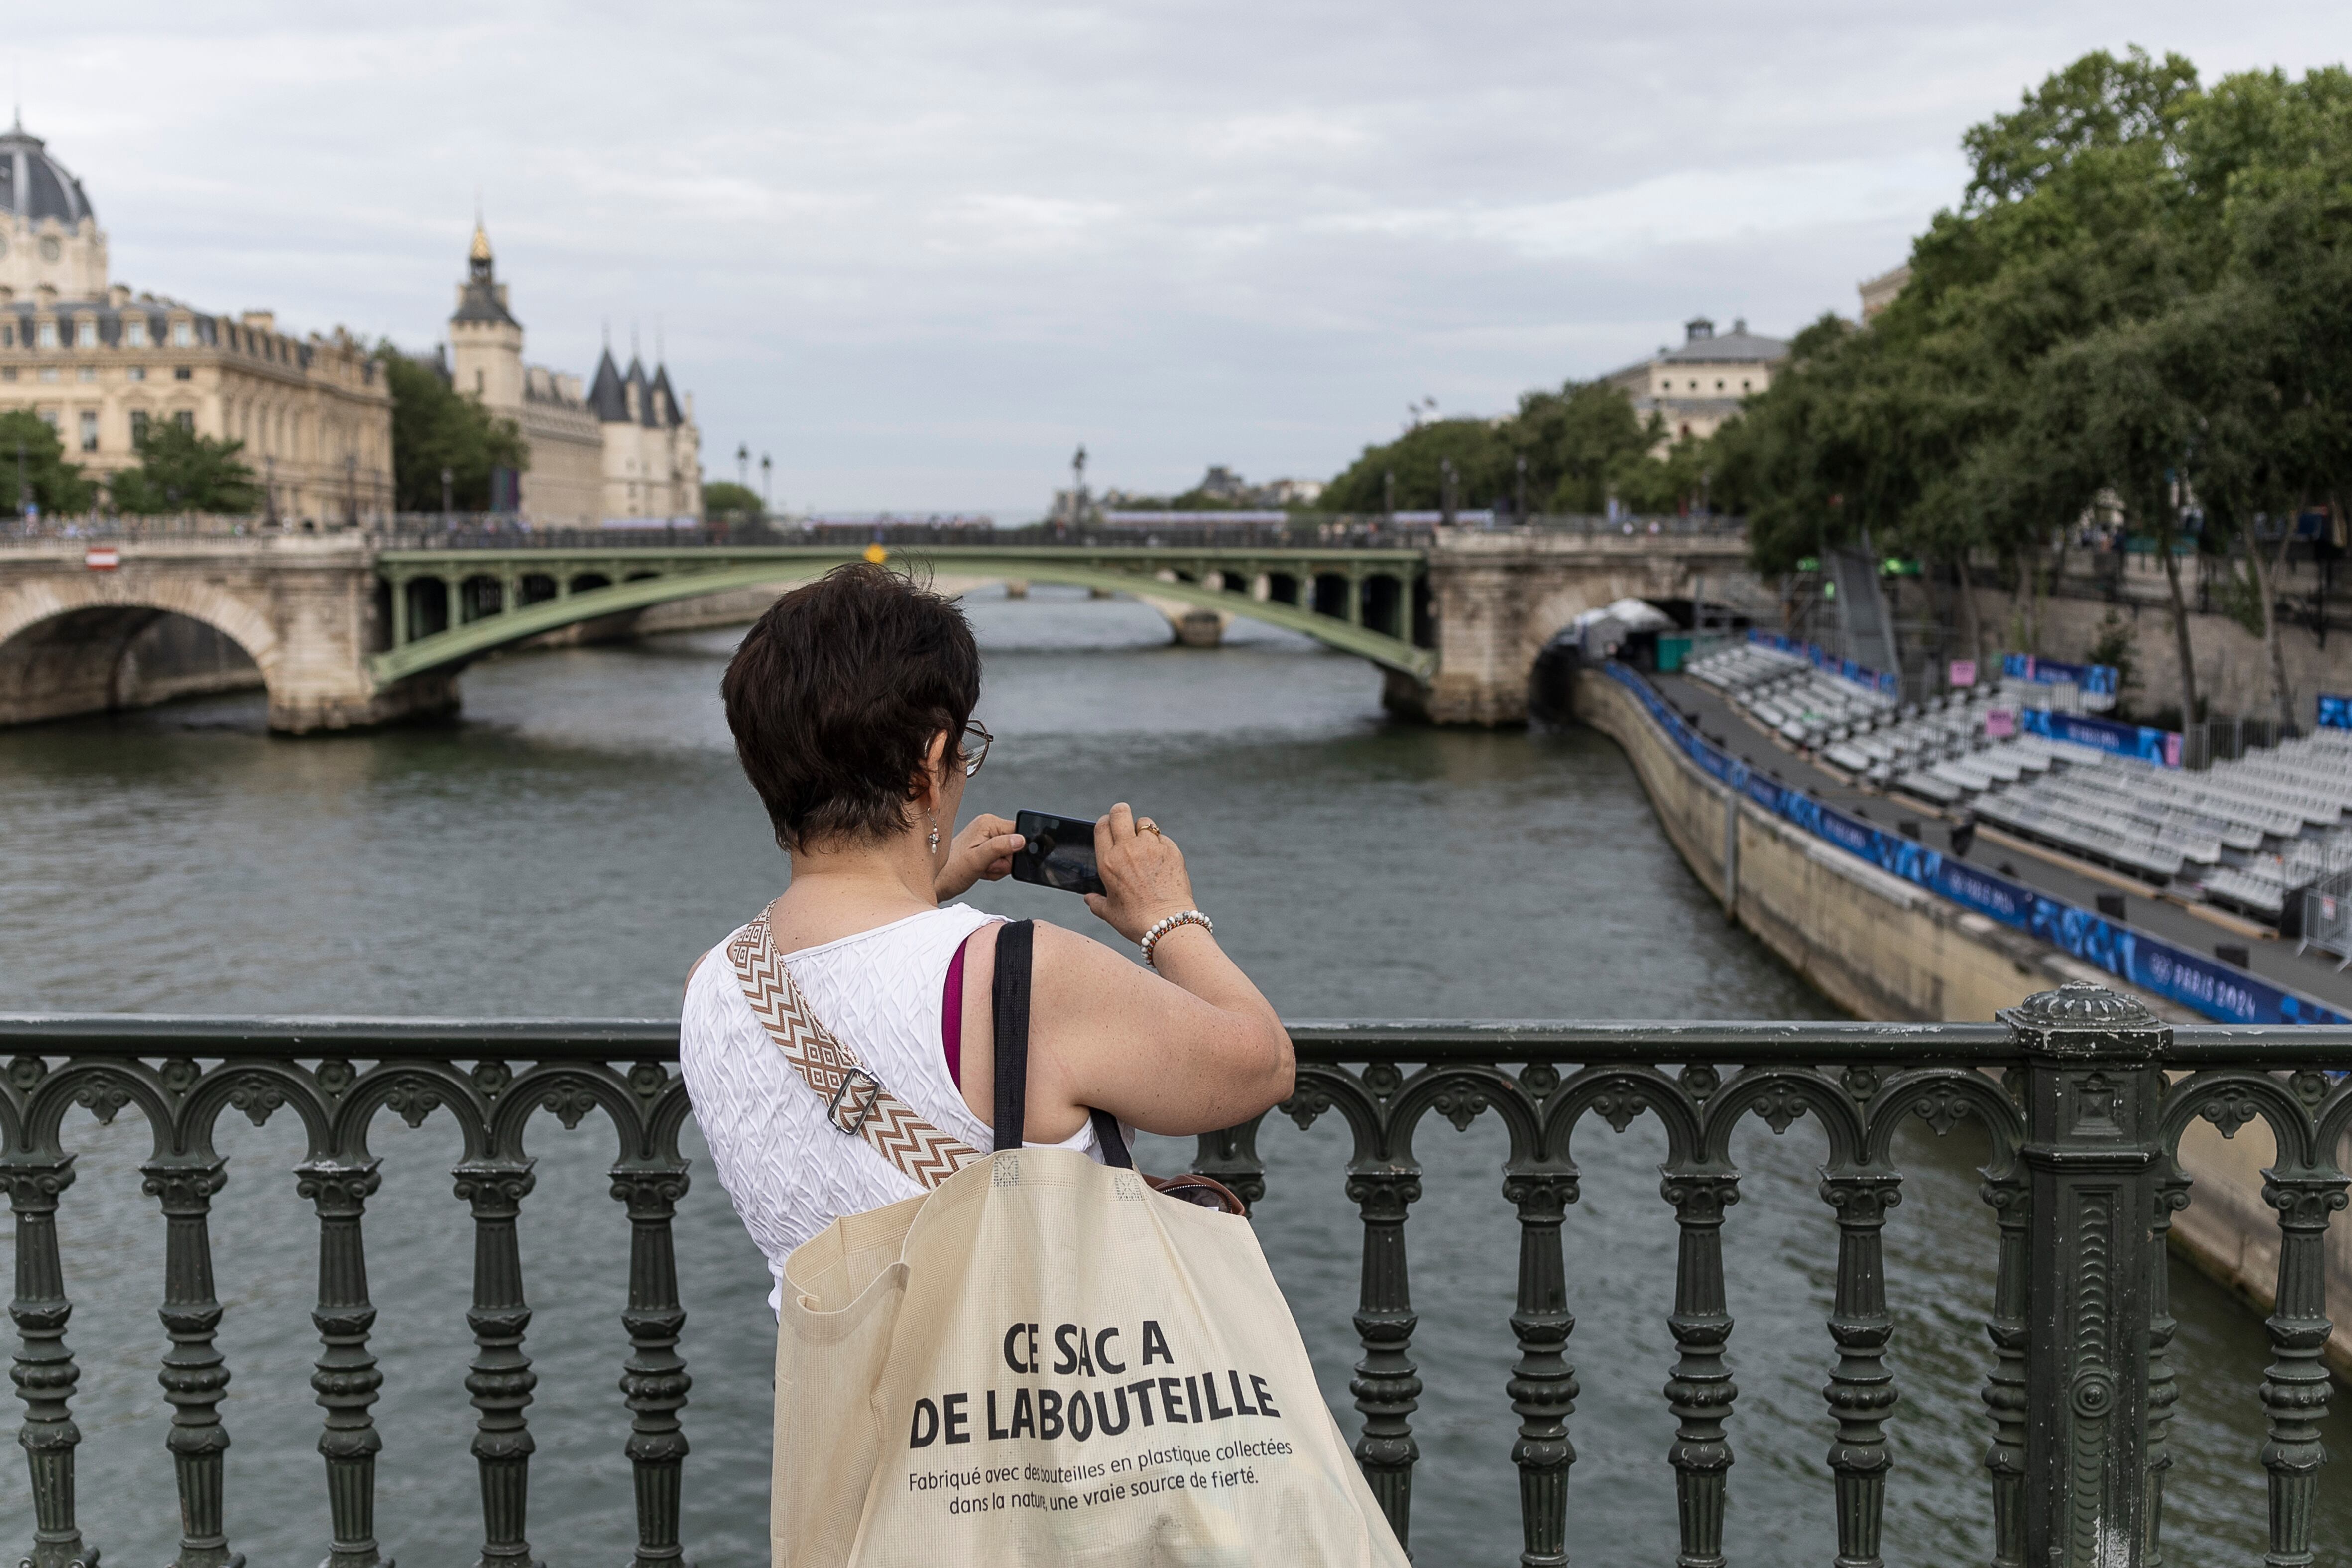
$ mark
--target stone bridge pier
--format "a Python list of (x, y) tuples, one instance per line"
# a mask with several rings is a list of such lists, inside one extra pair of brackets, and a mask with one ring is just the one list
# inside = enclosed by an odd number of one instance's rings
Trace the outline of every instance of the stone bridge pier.
[(1580, 613), (1630, 596), (1656, 601), (1697, 599), (1777, 616), (1777, 601), (1748, 565), (1745, 534), (1587, 534), (1536, 530), (1444, 530), (1430, 552), (1428, 569), (1438, 658), (1434, 673), (1425, 681), (1394, 669), (1385, 671), (1384, 704), (1393, 711), (1443, 724), (1496, 726), (1526, 721), (1529, 679), (1541, 647)]
[(371, 547), (358, 537), (301, 536), (142, 541), (115, 550), (74, 540), (30, 542), (0, 547), (0, 725), (131, 707), (142, 699), (132, 689), (141, 639), (166, 616), (182, 616), (210, 628), (249, 658), (268, 697), (270, 729), (294, 734), (361, 727), (455, 708), (456, 680), (448, 671), (424, 674), (379, 691), (366, 667), (366, 658), (387, 645), (386, 619)]

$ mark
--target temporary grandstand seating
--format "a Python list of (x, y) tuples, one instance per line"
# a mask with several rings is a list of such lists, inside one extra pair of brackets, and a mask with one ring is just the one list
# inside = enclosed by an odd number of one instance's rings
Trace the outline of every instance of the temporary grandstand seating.
[(1844, 774), (1942, 806), (1969, 811), (1983, 822), (2077, 859), (2274, 923), (2292, 895), (2323, 878), (2352, 870), (2352, 732), (2328, 730), (2199, 772), (2183, 772), (2034, 734), (1988, 738), (1986, 710), (1996, 706), (2019, 709), (2047, 700), (2046, 689), (2007, 681), (1907, 705), (1821, 670), (1801, 657), (1751, 645), (1724, 648), (1694, 662), (1687, 671), (1788, 741)]

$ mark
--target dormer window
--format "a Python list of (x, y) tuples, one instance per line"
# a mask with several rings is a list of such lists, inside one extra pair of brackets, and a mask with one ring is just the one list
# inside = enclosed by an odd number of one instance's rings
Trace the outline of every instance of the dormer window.
[(171, 344), (175, 347), (189, 347), (194, 342), (193, 323), (187, 320), (173, 321), (171, 326)]
[(148, 346), (147, 322), (144, 317), (133, 316), (124, 321), (123, 345), (131, 348), (142, 348)]
[(83, 318), (76, 323), (76, 347), (95, 347), (98, 343), (98, 325), (94, 319)]
[(52, 321), (45, 321), (37, 323), (37, 337), (38, 346), (45, 349), (55, 348), (58, 346), (58, 324)]

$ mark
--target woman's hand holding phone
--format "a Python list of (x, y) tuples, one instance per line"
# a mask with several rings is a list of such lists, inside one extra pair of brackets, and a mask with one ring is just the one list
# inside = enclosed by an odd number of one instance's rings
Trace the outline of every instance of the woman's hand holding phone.
[(1087, 907), (1130, 942), (1139, 942), (1145, 931), (1162, 918), (1195, 907), (1183, 854), (1174, 841), (1152, 827), (1139, 828), (1129, 804), (1121, 802), (1096, 823), (1095, 854), (1106, 893), (1085, 895)]
[(976, 815), (956, 836), (934, 881), (935, 898), (941, 902), (962, 896), (979, 880), (1000, 880), (1013, 869), (1012, 857), (1024, 847), (1024, 840), (1009, 819), (988, 814)]

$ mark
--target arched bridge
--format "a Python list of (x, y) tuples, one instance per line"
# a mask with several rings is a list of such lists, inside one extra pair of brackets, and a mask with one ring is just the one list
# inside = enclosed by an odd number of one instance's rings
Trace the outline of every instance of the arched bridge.
[[(1164, 551), (1147, 547), (925, 545), (888, 557), (928, 569), (943, 587), (961, 587), (993, 582), (1050, 582), (1133, 595), (1153, 602), (1183, 632), (1186, 610), (1248, 618), (1295, 631), (1418, 681), (1436, 669), (1425, 551), (1415, 549), (1234, 549)], [(680, 550), (551, 551), (539, 548), (386, 551), (378, 557), (378, 571), (389, 588), (390, 647), (368, 661), (380, 685), (462, 665), (499, 647), (559, 629), (685, 599), (803, 582), (864, 555), (861, 546), (701, 547)]]
[[(425, 548), (394, 547), (357, 534), (131, 539), (101, 549), (68, 540), (0, 542), (0, 725), (138, 705), (159, 690), (141, 665), (158, 624), (209, 626), (222, 650), (242, 649), (268, 689), (271, 728), (292, 734), (365, 726), (455, 708), (457, 674), (471, 660), (537, 636), (601, 620), (619, 628), (650, 606), (732, 592), (748, 604), (866, 553), (862, 542), (751, 546), (601, 539)], [(1359, 545), (944, 542), (908, 546), (893, 558), (926, 570), (947, 590), (995, 582), (1052, 582), (1130, 594), (1160, 610), (1185, 641), (1213, 642), (1227, 617), (1242, 616), (1300, 633), (1381, 668), (1389, 707), (1444, 722), (1497, 724), (1524, 719), (1528, 674), (1543, 642), (1579, 611), (1626, 595), (1769, 606), (1772, 601), (1745, 567), (1745, 538), (1735, 532), (1644, 534), (1446, 528), (1424, 543)]]

